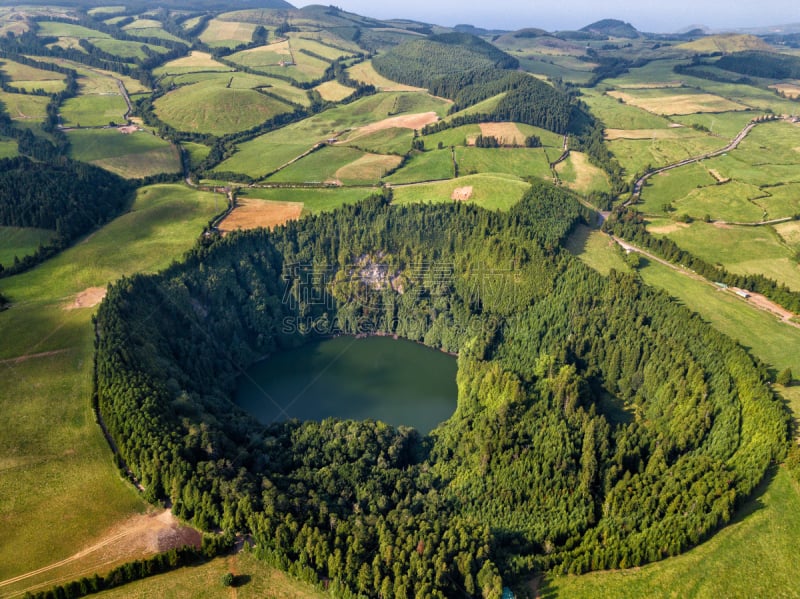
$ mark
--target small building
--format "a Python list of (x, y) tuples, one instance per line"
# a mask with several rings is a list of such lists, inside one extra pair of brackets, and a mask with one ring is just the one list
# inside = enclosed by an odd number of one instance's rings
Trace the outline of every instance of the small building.
[(735, 291), (736, 295), (737, 295), (745, 299), (746, 299), (750, 298), (750, 294), (745, 290), (744, 290), (739, 289)]

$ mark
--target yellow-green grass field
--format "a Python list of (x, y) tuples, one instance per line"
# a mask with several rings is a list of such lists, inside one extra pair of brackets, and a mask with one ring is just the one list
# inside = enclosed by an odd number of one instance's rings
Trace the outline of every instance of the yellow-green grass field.
[(492, 112), (496, 109), (500, 102), (507, 94), (504, 92), (473, 105), (467, 108), (442, 118), (445, 121), (450, 121), (458, 117), (476, 114), (487, 114)]
[(116, 5), (114, 6), (102, 6), (90, 9), (87, 13), (93, 16), (97, 15), (110, 14), (120, 12), (125, 10), (125, 5)]
[(263, 135), (240, 145), (234, 155), (217, 166), (216, 171), (243, 173), (255, 178), (262, 177), (304, 153), (317, 143), (338, 135), (350, 130), (386, 119), (399, 105), (409, 114), (433, 111), (440, 113), (446, 111), (447, 103), (428, 94), (400, 92), (374, 95), (360, 99), (350, 104), (334, 107), (301, 121)]
[(140, 131), (125, 135), (116, 129), (104, 129), (102, 130), (76, 130), (67, 132), (70, 142), (70, 156), (75, 159), (91, 163), (128, 178), (139, 178), (162, 173), (175, 173), (181, 171), (181, 162), (177, 149), (167, 142), (148, 132)]
[(8, 93), (0, 90), (0, 102), (4, 107), (10, 118), (14, 121), (30, 123), (41, 123), (46, 116), (46, 107), (50, 99), (46, 96), (33, 96), (24, 94)]
[(568, 158), (556, 166), (557, 173), (566, 186), (578, 193), (585, 194), (592, 192), (610, 192), (611, 190), (607, 175), (603, 170), (590, 163), (587, 154), (575, 151), (571, 151)]
[(28, 90), (41, 89), (49, 93), (56, 93), (65, 89), (65, 83), (64, 76), (59, 73), (44, 70), (33, 67), (9, 60), (5, 59), (0, 60), (0, 68), (11, 81), (11, 84), (15, 87)]
[(155, 19), (137, 18), (135, 21), (123, 27), (123, 30), (131, 35), (139, 37), (150, 37), (180, 42), (184, 41), (179, 38), (165, 31), (161, 22)]
[(686, 197), (691, 193), (698, 193), (698, 189), (717, 184), (717, 179), (707, 170), (708, 161), (701, 163), (694, 163), (654, 175), (647, 180), (640, 196), (640, 203), (635, 207), (646, 214), (663, 214), (667, 205), (675, 206), (674, 202)]
[(47, 57), (36, 57), (42, 62), (52, 63), (75, 70), (78, 74), (78, 83), (82, 94), (119, 94), (119, 89), (115, 79), (122, 81), (129, 94), (143, 93), (151, 91), (139, 81), (127, 76), (92, 67), (88, 67), (79, 63), (59, 58)]
[(403, 184), (444, 179), (452, 179), (455, 175), (452, 153), (449, 147), (441, 150), (434, 150), (418, 153), (414, 153), (404, 166), (384, 179), (391, 184)]
[[(236, 555), (216, 559), (201, 566), (182, 568), (172, 572), (132, 583), (111, 591), (107, 591), (96, 595), (101, 599), (148, 599), (155, 597), (162, 599), (182, 599), (188, 597), (195, 599), (209, 599), (226, 598), (234, 596), (238, 599), (324, 599), (329, 595), (295, 579), (257, 559), (250, 552), (243, 552)], [(232, 572), (236, 577), (236, 587), (232, 589), (224, 589), (220, 582), (224, 574)]]
[(459, 175), (465, 175), (483, 173), (505, 173), (522, 178), (527, 177), (552, 178), (547, 155), (544, 148), (492, 148), (456, 147), (455, 152)]
[(257, 26), (255, 24), (249, 23), (230, 21), (225, 21), (215, 18), (208, 22), (206, 27), (200, 35), (199, 39), (211, 47), (234, 47), (242, 43), (249, 43), (252, 39), (253, 32)]
[(282, 62), (287, 62), (291, 60), (291, 52), (289, 44), (286, 40), (284, 40), (234, 53), (227, 57), (228, 60), (242, 66), (263, 70), (264, 68), (278, 65)]
[(624, 259), (622, 248), (606, 234), (579, 223), (566, 241), (565, 246), (567, 250), (589, 266), (604, 275), (608, 275), (612, 269), (621, 272), (629, 272), (630, 269)]
[(135, 58), (144, 59), (148, 57), (142, 49), (143, 45), (147, 46), (150, 50), (161, 55), (169, 51), (166, 47), (150, 44), (143, 44), (140, 42), (134, 42), (112, 39), (99, 39), (93, 41), (93, 44), (104, 51), (124, 59), (130, 59)]
[(324, 100), (331, 102), (339, 102), (349, 97), (354, 92), (353, 88), (343, 85), (334, 79), (323, 83), (314, 88)]
[(340, 188), (249, 188), (241, 190), (240, 197), (261, 199), (270, 201), (289, 202), (303, 203), (303, 214), (313, 214), (333, 210), (340, 206), (359, 202), (379, 192), (375, 187), (344, 187)]
[(709, 136), (697, 135), (690, 135), (682, 138), (659, 138), (643, 140), (619, 139), (607, 142), (607, 146), (628, 174), (641, 173), (647, 169), (665, 166), (718, 150), (726, 145), (727, 141)]
[(800, 127), (784, 122), (773, 122), (756, 126), (741, 143), (737, 149), (707, 162), (707, 166), (716, 170), (723, 178), (731, 178), (758, 186), (773, 185), (781, 183), (800, 182)]
[(70, 557), (119, 520), (146, 507), (131, 486), (121, 480), (91, 409), (93, 333), (91, 323), (92, 308), (65, 310), (78, 293), (92, 287), (102, 287), (123, 275), (162, 269), (192, 246), (204, 226), (220, 206), (213, 195), (174, 185), (160, 185), (140, 189), (131, 211), (115, 220), (66, 251), (27, 273), (3, 280), (2, 291), (14, 303), (0, 315), (0, 355), (3, 384), (0, 388), (0, 480), (0, 516), (5, 534), (0, 549), (0, 581)]
[(358, 130), (354, 130), (351, 134), (343, 137), (338, 143), (371, 152), (385, 154), (397, 154), (401, 155), (410, 150), (414, 135), (412, 129), (397, 127), (393, 127), (367, 134), (361, 134)]
[(254, 87), (262, 83), (257, 77), (236, 73), (229, 88), (227, 84), (231, 77), (223, 76), (181, 87), (159, 98), (155, 103), (155, 111), (159, 118), (173, 127), (181, 131), (210, 133), (216, 135), (223, 135), (251, 128), (279, 114), (292, 111), (290, 106), (273, 98), (259, 93), (249, 86)]
[(673, 201), (672, 204), (677, 212), (686, 214), (697, 219), (701, 219), (708, 215), (714, 220), (750, 223), (761, 221), (765, 216), (763, 209), (752, 200), (765, 196), (759, 187), (737, 181), (731, 181), (724, 184), (708, 186), (692, 190), (688, 194)]
[(690, 126), (694, 124), (700, 125), (706, 127), (712, 134), (728, 140), (732, 139), (750, 122), (754, 115), (750, 112), (735, 111), (727, 113), (699, 113), (687, 115), (678, 115), (671, 117), (674, 122)]
[(699, 112), (725, 112), (737, 110), (746, 110), (746, 106), (711, 93), (704, 93), (689, 89), (674, 90), (670, 88), (665, 89), (629, 89), (625, 91), (611, 91), (607, 92), (609, 96), (620, 99), (625, 103), (658, 115), (681, 115)]
[(338, 58), (345, 58), (353, 56), (357, 50), (350, 51), (342, 50), (330, 46), (326, 44), (328, 43), (334, 43), (338, 46), (343, 47), (342, 40), (333, 40), (329, 35), (327, 40), (320, 36), (320, 40), (326, 43), (321, 43), (315, 39), (319, 34), (313, 33), (291, 32), (289, 36), (292, 48), (295, 53), (295, 58), (298, 59), (297, 53), (304, 49), (332, 61)]
[(169, 62), (153, 70), (154, 76), (161, 76), (167, 74), (179, 74), (203, 71), (232, 71), (231, 67), (223, 64), (215, 60), (210, 54), (195, 50), (190, 52), (188, 56), (182, 57)]
[(719, 34), (717, 35), (707, 36), (697, 40), (680, 44), (677, 48), (682, 50), (699, 53), (713, 53), (720, 52), (725, 54), (753, 50), (769, 52), (774, 51), (772, 47), (760, 38), (753, 35), (745, 34)]
[(127, 111), (127, 105), (122, 95), (82, 95), (75, 98), (69, 98), (62, 105), (60, 111), (62, 122), (65, 126), (94, 127), (107, 125), (111, 123), (120, 124), (125, 122), (124, 118)]
[(800, 267), (797, 262), (794, 250), (786, 245), (776, 231), (769, 226), (747, 227), (721, 226), (699, 222), (695, 222), (688, 227), (677, 228), (668, 234), (680, 247), (711, 263), (719, 263), (732, 272), (740, 274), (761, 274), (785, 284), (795, 291), (800, 291)]
[(68, 37), (81, 39), (82, 38), (93, 42), (94, 39), (111, 39), (110, 35), (96, 30), (87, 28), (77, 24), (51, 21), (41, 21), (39, 24), (38, 35), (42, 37)]
[(12, 227), (0, 226), (0, 265), (9, 266), (13, 263), (15, 256), (21, 259), (25, 256), (34, 254), (40, 244), (45, 245), (55, 237), (54, 231), (34, 228)]
[[(367, 156), (379, 156), (366, 154), (356, 149), (342, 146), (325, 146), (281, 170), (265, 180), (269, 182), (286, 182), (309, 183), (337, 182), (346, 183), (344, 179), (339, 180), (339, 172)], [(355, 184), (376, 183), (381, 179), (381, 170), (373, 166), (359, 173), (357, 168), (353, 169), (348, 173), (351, 178), (350, 182)], [(400, 158), (395, 156), (389, 157), (383, 156), (399, 163)], [(384, 168), (389, 171), (388, 162)]]
[(635, 106), (630, 105), (597, 90), (586, 90), (581, 98), (589, 107), (591, 111), (607, 128), (624, 130), (633, 129), (664, 129), (668, 127), (670, 122), (667, 118), (653, 114)]
[(427, 149), (432, 149), (437, 148), (440, 142), (444, 146), (467, 146), (468, 140), (476, 138), (481, 132), (480, 125), (476, 124), (471, 124), (443, 130), (439, 132), (423, 136), (422, 138)]
[(188, 153), (190, 168), (194, 168), (200, 164), (208, 155), (211, 149), (210, 147), (202, 144), (191, 142), (181, 142), (181, 147)]
[(375, 71), (371, 61), (365, 61), (352, 66), (346, 70), (351, 78), (361, 83), (375, 86), (380, 91), (390, 92), (401, 91), (424, 91), (423, 89), (398, 83), (382, 76)]
[[(491, 173), (465, 176), (445, 181), (398, 186), (393, 188), (393, 203), (400, 204), (427, 202), (439, 203), (444, 202), (465, 201), (489, 209), (506, 210), (518, 203), (529, 188), (528, 184), (513, 176), (509, 175)], [(466, 197), (468, 188), (468, 199), (453, 200), (454, 197)]]
[(0, 159), (14, 157), (18, 155), (17, 143), (15, 140), (0, 138)]

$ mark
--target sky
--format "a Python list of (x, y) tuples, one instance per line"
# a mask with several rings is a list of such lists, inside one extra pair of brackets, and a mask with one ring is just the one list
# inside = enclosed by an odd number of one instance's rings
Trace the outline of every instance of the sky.
[(569, 0), (563, 1), (527, 0), (383, 0), (333, 0), (312, 2), (301, 0), (287, 0), (298, 7), (310, 4), (333, 4), (344, 10), (376, 18), (404, 18), (442, 25), (471, 24), (479, 27), (515, 30), (525, 27), (538, 27), (549, 31), (578, 29), (602, 18), (613, 18), (628, 22), (641, 31), (658, 33), (682, 30), (691, 25), (705, 25), (713, 30), (781, 25), (800, 22), (800, 3), (796, 0), (683, 0)]

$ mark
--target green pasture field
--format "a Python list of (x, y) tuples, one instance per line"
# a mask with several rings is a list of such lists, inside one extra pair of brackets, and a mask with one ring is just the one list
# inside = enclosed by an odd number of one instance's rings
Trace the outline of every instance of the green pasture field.
[(168, 87), (174, 84), (178, 86), (186, 86), (198, 83), (205, 83), (210, 86), (215, 85), (231, 90), (244, 89), (256, 89), (261, 88), (290, 102), (304, 106), (310, 106), (310, 100), (306, 91), (287, 82), (276, 78), (234, 71), (222, 72), (200, 70), (196, 69), (185, 73), (167, 76), (162, 79), (160, 83), (162, 87)]
[(476, 124), (472, 124), (443, 130), (433, 134), (422, 136), (426, 149), (432, 149), (437, 148), (440, 141), (445, 147), (456, 146), (465, 146), (468, 139), (477, 137), (481, 132), (480, 125)]
[[(338, 144), (354, 147), (371, 152), (383, 154), (395, 154), (402, 155), (410, 150), (413, 139), (413, 131), (409, 129), (394, 127), (367, 134), (360, 134), (358, 130), (353, 131), (351, 134), (343, 138)], [(428, 138), (425, 138), (426, 144), (427, 145)]]
[(103, 6), (90, 9), (87, 13), (93, 16), (107, 14), (111, 14), (119, 12), (125, 10), (125, 5), (116, 5), (114, 6)]
[(51, 21), (41, 21), (39, 24), (38, 36), (43, 37), (51, 36), (54, 37), (64, 37), (83, 38), (92, 41), (95, 39), (111, 39), (110, 35), (96, 30), (87, 28), (76, 24)]
[(404, 85), (386, 78), (376, 72), (371, 61), (366, 61), (358, 63), (347, 69), (348, 75), (354, 80), (366, 84), (373, 85), (380, 91), (387, 92), (403, 90), (406, 91), (425, 91), (420, 88)]
[[(158, 185), (140, 189), (131, 211), (64, 252), (27, 273), (3, 280), (3, 293), (12, 300), (12, 306), (0, 314), (0, 366), (4, 382), (0, 389), (0, 409), (5, 417), (0, 422), (0, 517), (4, 523), (4, 539), (0, 547), (0, 581), (39, 568), (74, 554), (108, 528), (134, 512), (142, 512), (146, 506), (130, 485), (122, 481), (91, 409), (93, 333), (90, 319), (95, 309), (65, 310), (78, 293), (90, 287), (102, 287), (123, 275), (138, 272), (152, 272), (166, 267), (194, 244), (202, 228), (219, 208), (214, 194), (199, 192), (177, 185)], [(21, 356), (31, 356), (21, 362), (15, 359)]]
[(376, 187), (343, 187), (341, 188), (249, 188), (241, 190), (240, 197), (262, 199), (271, 201), (298, 202), (303, 204), (303, 214), (314, 214), (333, 210), (343, 205), (359, 202), (379, 192)]
[(402, 156), (371, 153), (366, 153), (354, 161), (339, 168), (335, 173), (335, 178), (343, 184), (348, 185), (376, 184), (380, 182), (387, 173), (392, 171), (399, 167), (402, 161)]
[(451, 179), (455, 176), (451, 149), (446, 148), (441, 150), (432, 150), (424, 152), (414, 153), (403, 167), (385, 179), (389, 184), (403, 184), (446, 179)]
[(139, 81), (127, 76), (92, 67), (88, 67), (79, 63), (63, 59), (50, 57), (36, 57), (42, 62), (47, 62), (75, 70), (78, 74), (78, 82), (82, 94), (118, 94), (119, 90), (115, 78), (122, 81), (129, 94), (136, 94), (150, 91)]
[(145, 59), (147, 56), (142, 49), (143, 45), (147, 46), (150, 50), (156, 53), (161, 54), (168, 52), (169, 50), (162, 46), (125, 41), (113, 39), (97, 40), (93, 42), (95, 46), (104, 51), (126, 59), (134, 58)]
[(686, 196), (679, 198), (672, 202), (677, 213), (686, 214), (696, 219), (701, 219), (708, 215), (714, 220), (721, 220), (731, 222), (758, 222), (764, 219), (764, 210), (752, 201), (765, 195), (759, 187), (735, 180), (719, 185), (711, 185), (690, 191)]
[[(266, 179), (267, 182), (273, 182), (320, 183), (336, 179), (336, 172), (340, 169), (364, 156), (364, 152), (352, 148), (341, 146), (325, 146), (281, 170)], [(377, 182), (378, 178), (373, 181)]]
[(528, 184), (513, 176), (509, 175), (491, 173), (466, 176), (444, 181), (406, 185), (393, 187), (393, 203), (402, 204), (428, 202), (454, 202), (452, 198), (455, 190), (471, 187), (471, 193), (468, 200), (461, 200), (489, 209), (506, 210), (518, 203), (529, 188)]
[(49, 93), (55, 93), (61, 91), (65, 88), (65, 83), (64, 76), (59, 73), (43, 70), (6, 59), (0, 59), (0, 68), (11, 80), (11, 84), (16, 87), (31, 90), (39, 88), (43, 89)]
[(759, 186), (800, 181), (800, 128), (782, 121), (758, 125), (752, 130), (737, 149), (707, 162), (710, 168), (714, 168), (724, 177), (728, 177)]
[(115, 590), (103, 592), (96, 596), (101, 599), (148, 599), (154, 597), (161, 599), (180, 599), (186, 597), (197, 599), (215, 599), (228, 595), (219, 582), (225, 573), (231, 572), (247, 581), (238, 585), (232, 591), (238, 599), (325, 599), (329, 595), (291, 577), (287, 574), (271, 567), (248, 552), (243, 552), (235, 555), (216, 559), (204, 565), (192, 567), (185, 567), (165, 574), (128, 584)]
[(622, 98), (625, 103), (659, 115), (680, 115), (701, 112), (709, 112), (713, 113), (740, 110), (747, 110), (747, 106), (705, 89), (701, 90), (690, 88), (629, 88), (622, 90), (616, 90), (608, 93), (613, 97)]
[(544, 76), (550, 80), (560, 78), (565, 81), (580, 85), (588, 83), (592, 76), (592, 71), (566, 66), (567, 64), (571, 65), (574, 61), (570, 59), (565, 60), (561, 57), (544, 56), (518, 55), (514, 52), (513, 55), (519, 59), (521, 68), (530, 73)]
[(202, 144), (191, 142), (181, 142), (180, 146), (188, 152), (189, 162), (191, 168), (194, 168), (202, 162), (208, 155), (211, 149), (210, 147)]
[(607, 276), (612, 269), (621, 272), (629, 272), (630, 268), (624, 260), (623, 252), (619, 245), (606, 234), (579, 223), (564, 244), (567, 250), (589, 266), (602, 274)]
[(13, 121), (24, 123), (41, 123), (46, 116), (46, 107), (50, 100), (48, 96), (35, 96), (23, 94), (9, 93), (0, 90), (0, 103), (5, 107), (5, 111)]
[(800, 291), (800, 270), (793, 250), (784, 243), (782, 238), (770, 226), (748, 227), (717, 226), (698, 222), (688, 227), (680, 227), (668, 234), (680, 247), (713, 264), (718, 263), (730, 271), (739, 274), (761, 274), (785, 284), (795, 291)]
[(72, 49), (87, 55), (86, 50), (79, 45), (80, 38), (74, 37), (58, 37), (56, 42), (46, 44), (46, 47), (50, 49), (61, 48), (65, 50)]
[(242, 43), (249, 43), (256, 28), (255, 24), (230, 21), (223, 21), (219, 19), (211, 19), (199, 37), (200, 40), (211, 47), (234, 47)]
[(664, 214), (664, 205), (669, 204), (675, 206), (674, 202), (701, 188), (711, 185), (715, 185), (717, 181), (707, 170), (708, 161), (701, 163), (694, 163), (651, 176), (647, 181), (641, 193), (641, 200), (636, 209), (648, 214)]
[(156, 77), (168, 74), (180, 74), (198, 72), (216, 71), (231, 72), (232, 68), (219, 62), (212, 58), (210, 54), (198, 51), (192, 51), (188, 56), (182, 57), (169, 62), (153, 70), (153, 73)]
[(40, 244), (45, 245), (55, 237), (54, 231), (44, 229), (0, 226), (0, 265), (8, 266), (12, 265), (15, 256), (20, 258), (35, 253)]
[[(312, 52), (325, 58), (330, 61), (340, 58), (352, 57), (356, 51), (344, 51), (319, 42), (314, 39), (316, 34), (312, 33), (299, 33), (293, 32), (289, 34), (291, 45), (295, 53), (295, 58), (298, 59), (297, 55), (299, 50), (304, 49)], [(328, 43), (334, 42), (338, 46), (342, 46), (331, 39), (327, 39)], [(324, 38), (319, 39), (324, 40)]]
[(770, 195), (753, 201), (767, 212), (767, 220), (788, 217), (793, 217), (800, 214), (800, 184), (796, 183), (788, 183), (775, 186), (761, 187), (762, 191)]
[[(635, 173), (643, 173), (648, 167), (653, 168), (673, 164), (682, 160), (718, 150), (725, 145), (725, 141), (709, 136), (690, 136), (683, 138), (662, 138), (638, 140), (620, 139), (607, 142), (607, 146), (630, 177)], [(711, 167), (709, 162), (707, 166)]]
[(17, 156), (19, 154), (18, 151), (17, 142), (14, 140), (0, 138), (0, 158), (8, 158)]
[(591, 164), (587, 155), (576, 151), (571, 151), (567, 159), (555, 167), (560, 178), (569, 188), (581, 194), (587, 194), (594, 191), (610, 193), (611, 189), (607, 174), (601, 169)]
[(669, 126), (670, 120), (664, 117), (653, 114), (639, 108), (618, 101), (617, 99), (595, 90), (584, 90), (581, 98), (589, 106), (591, 113), (602, 122), (606, 128), (619, 129), (663, 129)]
[[(181, 87), (159, 98), (155, 103), (155, 111), (159, 118), (179, 131), (199, 132), (222, 135), (251, 128), (279, 114), (292, 111), (290, 106), (271, 97), (261, 94), (254, 90), (240, 87), (236, 84), (226, 87), (229, 77), (225, 80), (218, 78)], [(237, 74), (233, 76), (234, 82), (253, 77)]]
[(227, 57), (228, 60), (242, 66), (249, 67), (261, 70), (267, 67), (278, 65), (282, 61), (290, 61), (291, 55), (287, 41), (281, 41), (234, 53)]
[(441, 112), (446, 110), (447, 103), (427, 94), (400, 92), (394, 92), (365, 97), (347, 105), (337, 106), (298, 122), (268, 133), (239, 145), (236, 153), (230, 158), (221, 163), (215, 170), (221, 172), (240, 172), (256, 178), (271, 172), (310, 149), (314, 144), (355, 128), (383, 120), (389, 116), (398, 103), (410, 113), (434, 111)]
[(77, 97), (67, 99), (61, 106), (60, 113), (63, 124), (67, 126), (79, 126), (83, 127), (104, 126), (112, 122), (117, 124), (124, 123), (124, 117), (127, 110), (127, 105), (121, 95), (82, 95)]
[(467, 108), (447, 116), (439, 115), (442, 116), (442, 120), (449, 121), (456, 117), (474, 114), (487, 114), (491, 113), (496, 109), (500, 102), (505, 97), (506, 92), (502, 93), (482, 101)]
[(349, 97), (354, 92), (353, 88), (343, 85), (334, 79), (323, 83), (314, 88), (321, 96), (325, 100), (331, 102), (339, 102)]
[(548, 159), (543, 148), (492, 148), (456, 147), (455, 151), (459, 174), (464, 175), (483, 173), (504, 173), (521, 177), (552, 178)]
[(148, 37), (186, 43), (186, 42), (164, 30), (161, 22), (153, 19), (138, 19), (133, 22), (123, 27), (124, 31), (133, 36), (140, 37)]
[(137, 178), (163, 173), (181, 172), (181, 165), (177, 151), (167, 142), (156, 136), (144, 131), (124, 134), (115, 129), (67, 131), (70, 142), (70, 158), (92, 163), (126, 177)]
[(749, 112), (736, 111), (727, 113), (700, 113), (688, 115), (678, 115), (671, 117), (673, 121), (689, 126), (694, 124), (701, 125), (709, 129), (712, 134), (728, 140), (732, 139), (750, 122), (754, 115)]

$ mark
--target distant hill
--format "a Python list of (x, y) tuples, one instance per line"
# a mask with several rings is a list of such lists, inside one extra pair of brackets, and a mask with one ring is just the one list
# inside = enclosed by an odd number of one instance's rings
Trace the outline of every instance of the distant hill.
[(583, 27), (580, 31), (604, 35), (609, 37), (628, 38), (632, 39), (640, 37), (638, 30), (629, 23), (620, 20), (612, 19), (604, 19)]
[[(125, 8), (129, 10), (146, 10), (161, 7), (174, 9), (195, 11), (204, 10), (234, 10), (255, 8), (278, 9), (294, 9), (293, 5), (283, 0), (155, 0), (135, 0), (125, 3)], [(110, 6), (108, 0), (26, 0), (25, 5), (53, 5), (69, 7), (79, 6), (84, 7)], [(18, 6), (21, 4), (14, 0), (0, 0), (0, 6)]]
[(769, 52), (774, 50), (772, 47), (760, 38), (753, 35), (745, 34), (722, 34), (707, 36), (703, 38), (676, 46), (676, 48), (699, 53), (711, 53), (720, 52), (724, 54), (747, 51), (756, 51)]

